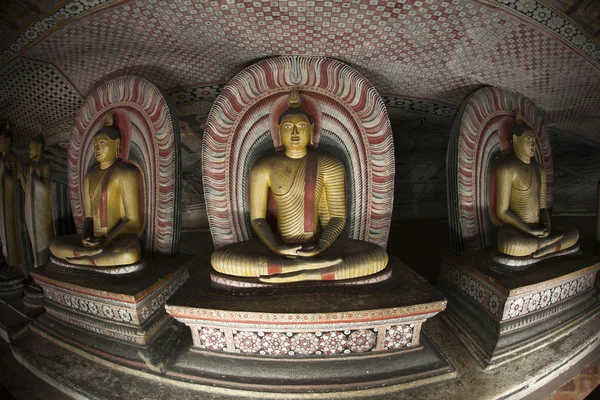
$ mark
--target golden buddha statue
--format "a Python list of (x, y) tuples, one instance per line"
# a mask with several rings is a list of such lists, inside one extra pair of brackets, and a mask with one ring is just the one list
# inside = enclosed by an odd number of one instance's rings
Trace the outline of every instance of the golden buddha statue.
[(6, 128), (0, 132), (0, 187), (2, 191), (0, 198), (0, 237), (2, 244), (2, 252), (4, 256), (7, 267), (10, 271), (15, 272), (20, 263), (20, 257), (17, 238), (16, 212), (15, 208), (18, 170), (17, 171), (18, 158), (12, 151), (12, 135), (9, 130), (9, 126), (7, 122)]
[[(289, 110), (280, 115), (278, 126), (279, 140), (286, 151), (263, 157), (253, 164), (250, 170), (248, 184), (250, 217), (253, 229), (259, 239), (228, 245), (218, 249), (211, 255), (211, 264), (216, 271), (224, 274), (245, 277), (258, 277), (262, 282), (275, 283), (294, 282), (312, 280), (339, 280), (356, 278), (376, 273), (387, 267), (388, 255), (384, 249), (372, 243), (349, 239), (339, 238), (346, 221), (346, 196), (345, 169), (340, 160), (307, 148), (312, 143), (314, 126), (309, 115), (300, 108), (300, 96), (293, 90), (288, 97)], [(274, 201), (277, 217), (277, 236), (267, 221), (267, 211), (270, 195)]]
[(514, 257), (528, 257), (539, 258), (571, 248), (577, 244), (579, 236), (578, 230), (572, 230), (565, 234), (559, 234), (551, 233), (551, 224), (546, 202), (547, 194), (547, 183), (545, 170), (532, 160), (535, 154), (536, 142), (536, 134), (527, 126), (518, 124), (513, 131), (512, 140), (514, 155), (506, 156), (501, 158), (496, 168), (496, 202), (495, 207), (496, 215), (503, 224), (498, 233), (497, 244), (499, 252)]
[(29, 145), (29, 155), (31, 162), (25, 172), (20, 171), (20, 177), (25, 196), (24, 211), (27, 229), (32, 247), (34, 259), (34, 269), (47, 263), (49, 258), (48, 249), (48, 244), (53, 234), (53, 223), (51, 189), (51, 178), (52, 168), (50, 162), (43, 157), (43, 153), (45, 146), (45, 140), (41, 134), (32, 139)]
[(119, 159), (120, 135), (118, 128), (109, 125), (97, 131), (93, 137), (94, 155), (99, 164), (84, 176), (83, 201), (84, 220), (81, 235), (74, 235), (58, 237), (51, 240), (49, 248), (53, 256), (73, 264), (94, 266), (98, 268), (120, 266), (136, 263), (141, 257), (141, 245), (139, 239), (144, 227), (143, 213), (140, 212), (140, 172), (137, 167)]

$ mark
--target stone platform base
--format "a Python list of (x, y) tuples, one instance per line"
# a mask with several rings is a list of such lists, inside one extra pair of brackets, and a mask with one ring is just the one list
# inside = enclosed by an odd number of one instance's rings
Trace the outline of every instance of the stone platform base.
[(439, 281), (440, 290), (447, 296), (449, 302), (448, 311), (441, 317), (455, 333), (484, 368), (493, 368), (528, 354), (551, 343), (575, 329), (579, 323), (600, 313), (600, 304), (594, 284), (597, 272), (600, 268), (600, 261), (597, 257), (589, 255), (573, 259), (554, 259), (541, 264), (533, 271), (516, 275), (497, 271), (487, 252), (476, 252), (461, 254), (447, 250), (442, 255), (442, 270)]
[(422, 324), (429, 318), (444, 310), (447, 302), (438, 291), (396, 258), (390, 259), (391, 277), (383, 282), (367, 285), (343, 286), (270, 286), (253, 290), (229, 288), (214, 284), (202, 273), (197, 273), (167, 303), (166, 309), (171, 316), (191, 327), (192, 347), (177, 357), (171, 366), (173, 373), (184, 379), (237, 389), (297, 392), (314, 391), (342, 391), (417, 381), (451, 374), (453, 368), (429, 340), (421, 335)]
[(78, 270), (65, 271), (55, 269), (52, 265), (41, 267), (31, 273), (37, 284), (43, 289), (46, 314), (36, 319), (32, 325), (32, 330), (45, 333), (56, 339), (114, 362), (150, 367), (161, 362), (169, 353), (181, 330), (177, 325), (164, 311), (164, 302), (188, 279), (187, 264), (191, 257), (181, 256), (174, 258), (155, 256), (147, 256), (144, 260), (146, 269), (126, 275), (110, 275)]
[[(530, 398), (540, 398), (540, 391), (549, 395), (578, 373), (582, 368), (600, 355), (599, 316), (583, 322), (573, 333), (558, 340), (554, 345), (543, 348), (528, 357), (523, 357), (512, 362), (509, 368), (498, 368), (491, 373), (483, 370), (456, 337), (436, 316), (429, 320), (425, 325), (423, 341), (431, 339), (456, 367), (456, 372), (418, 381), (428, 385), (419, 385), (409, 382), (366, 389), (332, 393), (317, 392), (309, 388), (303, 393), (291, 393), (273, 392), (267, 389), (252, 391), (219, 387), (208, 381), (204, 384), (182, 378), (170, 369), (171, 364), (167, 362), (164, 372), (160, 373), (112, 363), (47, 336), (28, 331), (11, 343), (8, 352), (13, 354), (17, 361), (47, 382), (73, 398), (114, 399), (117, 393), (126, 398), (151, 399), (180, 399), (185, 400), (202, 399), (237, 400), (244, 398), (281, 400), (286, 399), (326, 399), (421, 400), (507, 399)], [(8, 375), (0, 375), (3, 385), (13, 391), (15, 384)], [(356, 374), (357, 378), (370, 373), (365, 369)], [(29, 381), (25, 375), (23, 385), (27, 385)], [(10, 370), (16, 370), (15, 364), (10, 364)], [(0, 351), (8, 346), (0, 343)], [(447, 377), (456, 378), (448, 382)]]

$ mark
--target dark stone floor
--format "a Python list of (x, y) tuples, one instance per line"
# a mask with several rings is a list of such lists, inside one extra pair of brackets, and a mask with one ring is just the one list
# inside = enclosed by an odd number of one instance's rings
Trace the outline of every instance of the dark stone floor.
[(14, 399), (21, 400), (68, 400), (72, 399), (41, 379), (15, 360), (12, 354), (9, 346), (4, 340), (0, 339), (0, 398), (4, 400), (10, 400)]

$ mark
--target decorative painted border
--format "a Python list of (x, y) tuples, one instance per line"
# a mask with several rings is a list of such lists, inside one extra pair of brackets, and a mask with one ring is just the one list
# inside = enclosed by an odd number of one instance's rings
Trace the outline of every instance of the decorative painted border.
[(57, 306), (50, 305), (47, 309), (47, 311), (51, 317), (73, 326), (115, 339), (138, 344), (143, 345), (149, 342), (160, 332), (163, 327), (169, 323), (170, 319), (164, 312), (156, 315), (150, 325), (141, 329), (138, 327), (129, 327), (110, 322), (82, 316), (70, 310)]
[(159, 292), (171, 281), (178, 276), (188, 278), (189, 274), (186, 265), (186, 261), (177, 268), (173, 270), (156, 281), (151, 285), (136, 294), (131, 295), (95, 289), (50, 278), (33, 271), (31, 275), (39, 286), (48, 286), (56, 288), (59, 290), (72, 291), (77, 293), (84, 294), (92, 298), (96, 297), (110, 302), (114, 302), (126, 304), (143, 304), (151, 298), (153, 293)]
[(537, 144), (536, 158), (541, 167), (545, 169), (547, 177), (547, 203), (550, 208), (552, 204), (552, 191), (553, 171), (551, 150), (547, 130), (542, 120), (542, 115), (529, 98), (498, 88), (486, 87), (477, 91), (464, 102), (459, 111), (459, 117), (455, 121), (450, 137), (447, 155), (447, 167), (446, 172), (448, 200), (448, 211), (453, 247), (459, 251), (484, 249), (490, 245), (491, 228), (493, 224), (489, 215), (488, 204), (488, 167), (495, 152), (500, 146), (498, 117), (507, 116), (515, 116), (519, 111), (522, 115), (524, 122), (535, 131), (538, 139)]
[(322, 146), (325, 141), (332, 142), (332, 148), (345, 154), (349, 163), (347, 170), (349, 188), (347, 193), (350, 206), (346, 231), (350, 238), (367, 241), (385, 247), (389, 233), (393, 201), (394, 154), (391, 127), (384, 104), (374, 87), (354, 69), (338, 61), (320, 57), (284, 56), (262, 61), (245, 69), (229, 82), (215, 102), (207, 120), (203, 142), (203, 183), (209, 223), (215, 247), (248, 240), (253, 236), (245, 208), (245, 177), (255, 156), (268, 153), (271, 133), (268, 118), (274, 96), (284, 96), (294, 86), (302, 93), (319, 99), (323, 113), (320, 139), (314, 138)]
[(534, 0), (488, 0), (500, 4), (504, 7), (509, 7), (521, 15), (533, 20), (535, 24), (540, 24), (549, 29), (558, 35), (563, 39), (582, 51), (598, 63), (600, 63), (600, 45), (594, 40), (568, 20), (563, 17), (541, 3)]
[(83, 221), (82, 193), (83, 181), (92, 152), (90, 144), (93, 134), (90, 130), (98, 118), (108, 110), (121, 107), (133, 107), (146, 119), (145, 123), (149, 130), (148, 134), (139, 139), (144, 158), (142, 167), (145, 176), (147, 197), (146, 202), (146, 248), (151, 251), (172, 256), (178, 252), (181, 214), (180, 204), (181, 192), (181, 161), (179, 143), (179, 131), (177, 121), (167, 101), (159, 89), (147, 80), (132, 76), (125, 76), (107, 81), (87, 98), (77, 116), (69, 144), (68, 155), (68, 178), (72, 212), (77, 230), (80, 231)]
[(44, 295), (47, 301), (51, 302), (78, 312), (87, 314), (93, 317), (104, 319), (108, 321), (115, 321), (136, 326), (140, 326), (152, 317), (158, 310), (162, 309), (166, 302), (183, 284), (187, 280), (188, 276), (187, 270), (184, 270), (169, 283), (159, 288), (150, 296), (135, 304), (114, 301), (110, 301), (105, 298), (95, 296), (88, 292), (82, 293), (79, 291), (66, 289), (50, 285), (45, 282), (37, 281), (43, 289)]
[(325, 331), (254, 331), (227, 329), (196, 325), (191, 326), (194, 347), (206, 350), (267, 356), (331, 356), (347, 354), (389, 350), (399, 350), (418, 346), (421, 326), (423, 321), (417, 321), (413, 323), (387, 326), (383, 325), (368, 328)]
[[(418, 113), (424, 115), (433, 120), (446, 122), (454, 120), (458, 111), (457, 107), (442, 103), (426, 99), (409, 98), (383, 94), (381, 97), (388, 111), (388, 114), (391, 120), (395, 114), (402, 115)], [(224, 88), (225, 84), (204, 84), (190, 88), (177, 90), (169, 92), (169, 97), (174, 104), (178, 106), (197, 101), (217, 98)]]
[(535, 312), (543, 309), (562, 301), (573, 297), (588, 290), (594, 286), (597, 270), (595, 270), (584, 275), (572, 279), (566, 282), (538, 292), (524, 296), (515, 298), (509, 298), (503, 312), (502, 320), (509, 320)]
[(445, 281), (452, 285), (458, 290), (485, 309), (491, 315), (500, 321), (506, 303), (507, 297), (486, 284), (475, 276), (472, 275), (463, 269), (454, 266), (443, 259), (441, 275)]
[[(583, 293), (587, 292), (594, 287), (597, 272), (600, 268), (600, 264), (585, 268), (568, 275), (510, 291), (508, 296), (493, 288), (476, 275), (471, 274), (468, 268), (456, 265), (443, 260), (441, 276), (446, 283), (478, 305), (489, 314), (494, 317), (494, 324), (513, 320), (531, 314), (550, 309), (570, 300)], [(540, 318), (534, 318), (520, 325), (528, 325), (535, 322)], [(584, 300), (585, 296), (575, 302), (574, 305)], [(525, 295), (521, 289), (528, 289)], [(534, 292), (530, 288), (535, 288)], [(517, 293), (522, 295), (513, 295)]]
[(233, 323), (240, 324), (268, 324), (273, 327), (278, 324), (282, 326), (290, 326), (294, 325), (303, 326), (327, 324), (341, 324), (373, 321), (375, 322), (383, 320), (387, 321), (400, 318), (415, 318), (423, 316), (428, 318), (446, 309), (447, 300), (402, 307), (360, 311), (347, 311), (335, 313), (276, 313), (233, 311), (177, 306), (166, 304), (166, 310), (171, 316), (179, 320), (184, 320), (188, 324), (206, 324), (209, 320), (213, 325), (217, 323), (229, 324)]

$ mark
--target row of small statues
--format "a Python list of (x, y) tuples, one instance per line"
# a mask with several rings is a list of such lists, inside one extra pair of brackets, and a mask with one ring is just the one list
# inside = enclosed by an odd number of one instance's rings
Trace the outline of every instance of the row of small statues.
[(30, 164), (26, 165), (21, 164), (12, 149), (12, 137), (8, 126), (0, 128), (0, 152), (1, 156), (0, 169), (0, 236), (5, 263), (2, 271), (4, 276), (13, 274), (21, 263), (21, 255), (19, 251), (17, 225), (17, 193), (19, 182), (24, 192), (24, 207), (25, 221), (31, 244), (35, 266), (44, 265), (48, 259), (48, 242), (53, 235), (52, 218), (51, 177), (52, 168), (50, 162), (43, 157), (45, 141), (42, 135), (35, 136), (29, 145)]
[[(211, 265), (218, 272), (226, 275), (257, 279), (270, 283), (322, 280), (339, 280), (357, 278), (374, 274), (386, 268), (388, 256), (384, 249), (374, 244), (340, 237), (346, 222), (346, 179), (343, 163), (333, 157), (310, 149), (313, 139), (314, 125), (310, 116), (300, 108), (300, 96), (293, 90), (288, 97), (288, 110), (278, 117), (279, 142), (286, 150), (260, 158), (250, 169), (248, 186), (250, 221), (258, 239), (225, 246), (216, 250), (211, 257)], [(99, 165), (85, 175), (83, 191), (83, 206), (85, 218), (81, 235), (52, 238), (48, 244), (54, 258), (70, 264), (89, 265), (101, 269), (139, 262), (142, 257), (140, 238), (145, 225), (140, 207), (141, 171), (135, 165), (119, 159), (120, 135), (116, 126), (109, 125), (96, 132), (93, 139), (94, 156)], [(502, 158), (496, 169), (495, 208), (496, 215), (503, 225), (498, 232), (497, 250), (506, 256), (518, 258), (540, 258), (576, 246), (579, 234), (576, 230), (561, 234), (552, 232), (546, 201), (546, 179), (544, 170), (533, 160), (536, 146), (536, 134), (527, 126), (519, 123), (512, 134), (514, 154)], [(2, 160), (0, 169), (4, 190), (4, 209), (8, 209), (12, 189), (9, 176), (14, 176), (16, 158), (2, 138), (0, 145)], [(40, 153), (35, 144), (41, 142), (36, 139), (30, 147), (33, 162), (28, 175), (48, 182), (49, 176), (43, 161), (36, 161), (33, 156)], [(3, 252), (10, 259), (13, 245), (5, 241), (12, 223), (4, 216), (2, 224)], [(276, 225), (270, 225), (267, 216), (270, 196), (276, 205)]]

